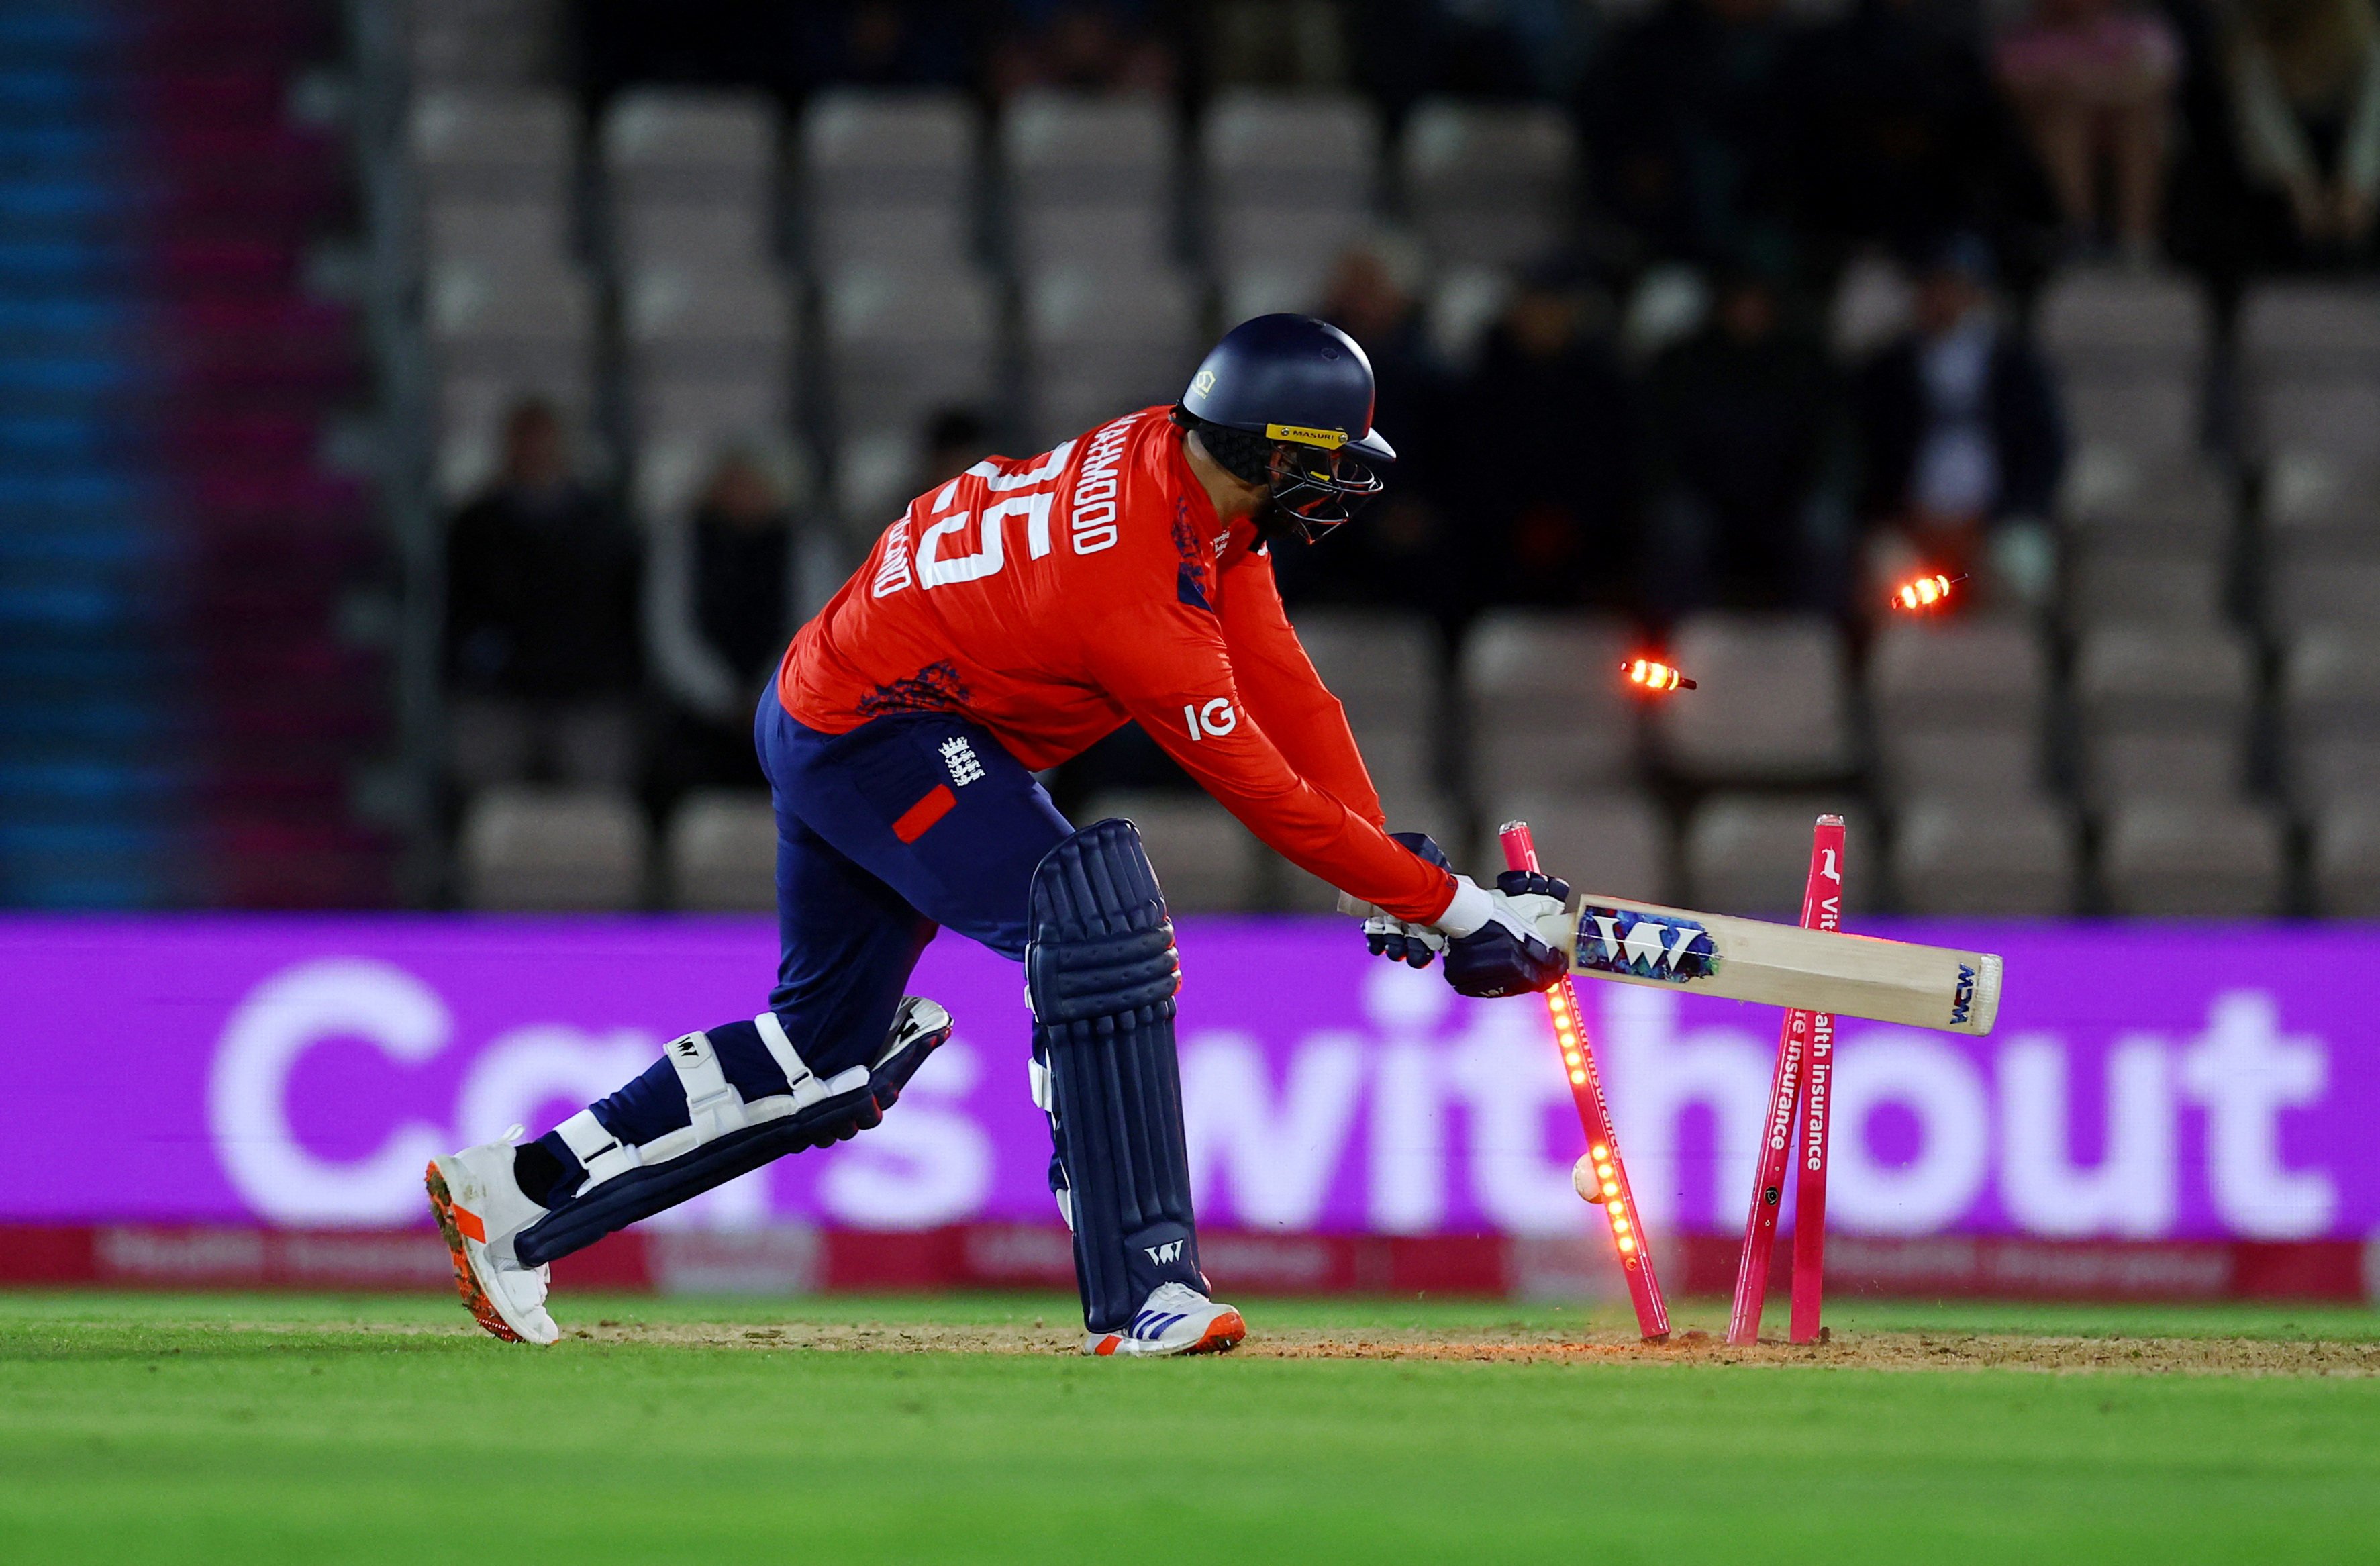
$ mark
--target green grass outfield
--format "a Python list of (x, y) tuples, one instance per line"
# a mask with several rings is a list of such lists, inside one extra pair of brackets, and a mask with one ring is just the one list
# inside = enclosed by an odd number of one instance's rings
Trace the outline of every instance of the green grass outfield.
[[(0, 1294), (0, 1560), (546, 1562), (1266, 1560), (1864, 1561), (2375, 1561), (2380, 1545), (2380, 1316), (2360, 1310), (1834, 1305), (1835, 1351), (1805, 1364), (1780, 1350), (1734, 1364), (1714, 1352), (1493, 1353), (1122, 1363), (1034, 1352), (835, 1352), (802, 1345), (828, 1330), (881, 1329), (860, 1345), (916, 1349), (956, 1328), (1060, 1346), (1072, 1302), (1043, 1297), (772, 1301), (566, 1299), (565, 1327), (609, 1323), (607, 1335), (534, 1352), (472, 1334), (451, 1299)], [(1534, 1343), (1621, 1335), (1609, 1309), (1337, 1301), (1250, 1305), (1255, 1329), (1369, 1341)], [(2239, 1340), (2242, 1356), (2313, 1339), (2345, 1346), (2326, 1368), (2248, 1374), (2143, 1370), (2132, 1350), (2152, 1340)], [(1925, 1368), (1941, 1339), (2084, 1339), (2117, 1369)], [(1692, 1304), (1681, 1326), (1720, 1327), (1720, 1306)], [(1870, 1369), (1862, 1342), (1892, 1349)]]

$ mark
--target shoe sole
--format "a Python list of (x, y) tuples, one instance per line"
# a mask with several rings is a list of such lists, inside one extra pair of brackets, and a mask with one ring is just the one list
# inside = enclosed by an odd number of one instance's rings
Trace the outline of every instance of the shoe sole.
[(467, 1241), (456, 1218), (455, 1205), (443, 1176), (433, 1160), (426, 1169), (425, 1185), (437, 1226), (449, 1251), (459, 1297), (480, 1327), (492, 1336), (508, 1342), (527, 1341), (505, 1319), (479, 1281), (468, 1256)]
[(1228, 1353), (1243, 1341), (1246, 1334), (1245, 1320), (1237, 1310), (1226, 1309), (1216, 1317), (1196, 1341), (1179, 1348), (1168, 1349), (1152, 1346), (1141, 1346), (1141, 1342), (1120, 1334), (1108, 1334), (1088, 1351), (1095, 1356), (1142, 1357), (1172, 1357), (1197, 1354)]

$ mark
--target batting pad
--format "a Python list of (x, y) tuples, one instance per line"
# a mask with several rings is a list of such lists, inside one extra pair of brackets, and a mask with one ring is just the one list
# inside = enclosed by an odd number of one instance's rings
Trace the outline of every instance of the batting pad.
[(558, 1128), (588, 1171), (588, 1183), (520, 1233), (514, 1247), (523, 1264), (535, 1268), (573, 1253), (609, 1234), (792, 1153), (844, 1140), (878, 1124), (926, 1057), (950, 1037), (949, 1014), (929, 1000), (904, 999), (876, 1062), (822, 1080), (808, 1072), (771, 1014), (727, 1027), (759, 1028), (764, 1045), (786, 1066), (789, 1092), (746, 1102), (719, 1072), (708, 1034), (690, 1035), (671, 1044), (669, 1053), (688, 1090), (690, 1124), (637, 1147), (621, 1145), (588, 1112)]
[(1164, 901), (1135, 826), (1111, 819), (1080, 831), (1053, 848), (1037, 867), (1030, 890), (1026, 985), (1034, 1017), (1038, 1086), (1045, 1086), (1087, 1330), (1121, 1330), (1154, 1288), (1170, 1281), (1206, 1292), (1197, 1256), (1174, 1038), (1178, 964)]

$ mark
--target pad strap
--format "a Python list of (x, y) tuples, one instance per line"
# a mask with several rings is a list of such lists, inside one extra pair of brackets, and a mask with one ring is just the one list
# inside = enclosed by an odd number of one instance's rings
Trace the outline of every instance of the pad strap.
[(683, 1036), (667, 1046), (666, 1055), (678, 1074), (686, 1101), (690, 1126), (698, 1143), (707, 1143), (750, 1123), (743, 1099), (728, 1082), (707, 1033), (698, 1032)]
[(796, 1107), (803, 1108), (827, 1095), (825, 1086), (808, 1067), (791, 1041), (779, 1017), (772, 1012), (764, 1012), (752, 1020), (763, 1045), (784, 1075)]
[(637, 1147), (625, 1142), (605, 1128), (590, 1109), (578, 1111), (556, 1127), (556, 1131), (585, 1171), (585, 1189), (642, 1166)]

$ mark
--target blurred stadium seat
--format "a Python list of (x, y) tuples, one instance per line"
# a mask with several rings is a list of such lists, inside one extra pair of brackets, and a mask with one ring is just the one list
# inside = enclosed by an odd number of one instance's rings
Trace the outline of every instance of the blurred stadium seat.
[(1978, 792), (1953, 797), (1920, 797), (1903, 802), (1893, 843), (1892, 878), (1902, 911), (1928, 915), (2058, 915), (2076, 910), (2082, 856), (2072, 813), (2048, 799), (2014, 792), (1994, 796)]
[(769, 795), (763, 792), (703, 790), (687, 795), (672, 812), (664, 837), (664, 868), (668, 905), (677, 909), (724, 912), (775, 910), (776, 822)]
[(1380, 133), (1377, 111), (1354, 95), (1324, 92), (1291, 93), (1231, 88), (1216, 95), (1206, 111), (1199, 141), (1206, 192), (1206, 248), (1212, 264), (1225, 275), (1241, 273), (1259, 258), (1270, 267), (1303, 267), (1317, 276), (1373, 218), (1379, 176)]
[(2265, 280), (2244, 292), (2238, 310), (2237, 346), (2251, 455), (2269, 456), (2284, 450), (2312, 450), (2338, 458), (2370, 460), (2380, 456), (2380, 291), (2367, 283)]
[(2076, 657), (2075, 693), (2088, 791), (2099, 805), (2148, 798), (2212, 802), (2237, 796), (2243, 786), (2249, 720), (2256, 690), (2251, 649), (2236, 633), (2215, 626), (2197, 629), (2137, 625), (2099, 629), (2083, 639)]
[(781, 381), (790, 379), (797, 321), (784, 283), (771, 272), (669, 266), (647, 269), (633, 275), (622, 294), (622, 333), (631, 376), (640, 381), (661, 378), (732, 380), (751, 376)]
[(2220, 616), (2226, 596), (2235, 527), (2233, 503), (2223, 473), (2202, 457), (2173, 452), (2146, 455), (2103, 443), (2082, 449), (2069, 465), (2059, 504), (2064, 530), (2063, 595), (2067, 622), (2078, 627), (2135, 620), (2211, 624)]
[(1895, 797), (2028, 795), (2046, 787), (2043, 740), (2051, 680), (2041, 637), (2023, 620), (2006, 620), (1895, 621), (1881, 628), (1868, 653), (1867, 687), (1880, 774)]
[(413, 75), (421, 82), (523, 83), (542, 78), (555, 64), (562, 20), (560, 0), (411, 0), (398, 14), (407, 27), (407, 52)]
[(975, 255), (976, 189), (979, 184), (976, 115), (968, 100), (955, 93), (837, 89), (813, 98), (799, 127), (809, 262), (820, 275), (833, 275), (863, 263), (953, 271), (970, 264)]
[(2313, 835), (2312, 872), (2315, 904), (2320, 913), (2362, 918), (2380, 917), (2380, 796), (2366, 794), (2326, 810), (2316, 819)]
[(2110, 907), (2121, 914), (2178, 917), (2244, 917), (2280, 913), (2287, 890), (2286, 846), (2281, 820), (2268, 810), (2240, 803), (2151, 800), (2126, 803), (2110, 812), (2104, 829), (2100, 878)]
[(1859, 913), (1876, 907), (1881, 889), (1888, 884), (1887, 846), (1871, 816), (1849, 798), (1793, 797), (1721, 793), (1706, 797), (1687, 819), (1682, 851), (1686, 898), (1692, 906), (1712, 912), (1797, 921), (1806, 884), (1815, 816), (1830, 811), (1846, 817), (1844, 890), (1846, 928), (1853, 928)]
[(2078, 269), (2057, 275), (2044, 289), (2035, 310), (2035, 341), (2058, 374), (2071, 431), (2084, 444), (2107, 444), (2140, 458), (2186, 454), (2198, 444), (2202, 424), (2204, 386), (2213, 337), (2211, 305), (2204, 285), (2173, 273), (2145, 275), (2128, 270)]
[(1432, 258), (1441, 265), (1525, 266), (1559, 249), (1568, 232), (1572, 192), (1576, 177), (1575, 134), (1563, 112), (1548, 104), (1481, 104), (1455, 99), (1429, 99), (1416, 104), (1407, 115), (1398, 148), (1405, 210)]
[(991, 284), (974, 272), (942, 272), (871, 265), (852, 267), (830, 278), (823, 292), (822, 330), (836, 429), (844, 440), (882, 431), (910, 431), (929, 412), (950, 405), (988, 406), (994, 393), (1000, 311)]
[(1030, 274), (1061, 268), (1094, 270), (1142, 277), (1170, 268), (1174, 251), (1175, 158), (1173, 118), (1170, 106), (1153, 98), (1117, 98), (1037, 89), (1020, 93), (1008, 104), (1000, 125), (1000, 147), (1008, 182), (1011, 249), (1019, 271)]
[(1316, 609), (1298, 613), (1295, 631), (1323, 681), (1342, 703), (1377, 789), (1383, 797), (1427, 798), (1438, 794), (1437, 768), (1441, 711), (1437, 636), (1429, 623), (1418, 616), (1378, 612)]
[(600, 132), (601, 154), (613, 202), (630, 206), (732, 206), (765, 208), (772, 200), (778, 161), (780, 128), (773, 103), (759, 92), (722, 89), (638, 88), (619, 94), (605, 110)]
[(1095, 795), (1077, 814), (1083, 825), (1115, 817), (1130, 820), (1139, 829), (1171, 913), (1250, 911), (1261, 906), (1258, 869), (1260, 848), (1254, 837), (1220, 805), (1205, 795), (1128, 791)]
[(1844, 649), (1835, 626), (1817, 616), (1712, 613), (1684, 621), (1673, 641), (1671, 661), (1699, 682), (1700, 689), (1670, 696), (1657, 708), (1652, 723), (1666, 766), (1684, 778), (1702, 783), (1813, 783), (1844, 777), (1856, 764)]
[(1498, 831), (1509, 820), (1526, 821), (1546, 872), (1567, 880), (1576, 892), (1592, 892), (1640, 901), (1671, 902), (1673, 847), (1668, 818), (1652, 797), (1624, 785), (1578, 795), (1513, 793), (1492, 796), (1490, 807), (1482, 813), (1475, 860), (1463, 868), (1484, 885), (1505, 866)]
[(586, 429), (594, 405), (595, 307), (589, 284), (573, 270), (524, 271), (456, 262), (443, 267), (429, 279), (425, 327), (436, 381), (439, 467), (443, 491), (452, 498), (478, 486), (493, 468), (501, 421), (517, 402), (532, 395), (552, 404), (566, 422)]
[(546, 88), (447, 87), (426, 90), (414, 102), (409, 123), (409, 147), (425, 202), (432, 206), (450, 201), (521, 202), (559, 210), (568, 206), (577, 132), (577, 114), (565, 92)]
[(2265, 621), (2275, 632), (2286, 637), (2323, 625), (2380, 625), (2380, 466), (2304, 448), (2287, 447), (2276, 452), (2265, 469), (2261, 511)]
[(1205, 349), (1196, 293), (1187, 279), (1172, 270), (1135, 272), (1069, 266), (1036, 273), (1024, 286), (1024, 348), (1033, 407), (1031, 444), (1041, 450), (1127, 411), (1175, 400)]
[(484, 790), (469, 803), (458, 834), (463, 900), (468, 907), (486, 910), (599, 911), (633, 908), (643, 899), (650, 835), (642, 813), (627, 795), (608, 791), (500, 786)]
[(1481, 616), (1463, 643), (1459, 677), (1467, 716), (1468, 784), (1479, 798), (1511, 795), (1575, 795), (1607, 786), (1629, 774), (1634, 759), (1638, 715), (1618, 678), (1618, 667), (1630, 647), (1630, 631), (1617, 617), (1504, 609)]
[(2281, 724), (2287, 745), (2291, 795), (2301, 806), (2324, 807), (2350, 798), (2380, 799), (2380, 624), (2367, 618), (2360, 625), (2324, 625), (2302, 636), (2289, 649), (2282, 683)]

